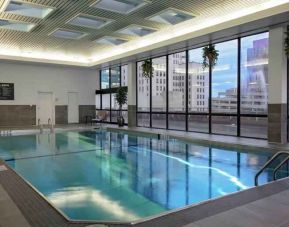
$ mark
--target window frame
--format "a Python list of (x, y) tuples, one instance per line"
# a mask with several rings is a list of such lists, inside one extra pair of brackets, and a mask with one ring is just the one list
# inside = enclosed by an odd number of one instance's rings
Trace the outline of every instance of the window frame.
[[(112, 111), (119, 111), (115, 109), (112, 109), (112, 102), (111, 104), (112, 95), (113, 95), (117, 92), (118, 88), (123, 87), (127, 89), (127, 86), (121, 86), (122, 84), (122, 74), (121, 67), (124, 65), (119, 65), (117, 66), (112, 66), (108, 68), (106, 68), (100, 69), (99, 74), (99, 81), (100, 87), (99, 89), (95, 91), (95, 95), (100, 95), (100, 108), (97, 108), (94, 110), (98, 111), (105, 110), (109, 112), (109, 119), (105, 122), (108, 123), (113, 124), (117, 124), (117, 123), (112, 121), (112, 114), (111, 116)], [(112, 67), (113, 69), (118, 68), (119, 68), (120, 72), (119, 77), (119, 86), (117, 87), (111, 87), (111, 71)], [(101, 86), (102, 78), (102, 71), (104, 70), (109, 70), (109, 87), (104, 89), (103, 90)], [(103, 100), (102, 96), (106, 94), (109, 94), (109, 109), (103, 109)], [(126, 109), (122, 109), (122, 112), (126, 112), (128, 111), (127, 107)], [(127, 125), (127, 123), (124, 124)]]
[[(156, 56), (149, 58), (150, 61), (155, 58), (166, 57), (166, 112), (156, 112), (152, 111), (152, 79), (150, 78), (149, 86), (150, 98), (150, 111), (138, 111), (138, 83), (136, 83), (136, 105), (137, 109), (136, 116), (137, 127), (152, 128), (157, 128), (152, 126), (152, 114), (166, 114), (166, 126), (164, 127), (166, 130), (181, 131), (196, 132), (200, 133), (221, 135), (230, 136), (235, 136), (245, 138), (252, 138), (256, 139), (267, 140), (268, 136), (264, 137), (253, 137), (241, 135), (241, 117), (249, 117), (268, 118), (268, 114), (242, 114), (241, 111), (241, 53), (242, 49), (241, 42), (242, 38), (248, 37), (264, 33), (268, 33), (268, 30), (264, 30), (264, 31), (234, 38), (229, 39), (225, 39), (221, 41), (217, 42), (211, 42), (214, 44), (222, 43), (231, 41), (236, 39), (237, 51), (237, 62), (236, 60), (237, 68), (237, 109), (236, 113), (212, 113), (212, 72), (213, 71), (209, 70), (209, 95), (208, 112), (189, 112), (188, 101), (188, 90), (189, 86), (188, 83), (189, 51), (195, 49), (203, 47), (205, 45), (200, 45), (189, 49), (176, 51), (168, 54)], [(169, 111), (169, 96), (168, 92), (169, 80), (169, 56), (175, 54), (181, 53), (185, 51), (186, 53), (186, 77), (185, 106), (186, 110), (184, 113), (172, 112)], [(230, 135), (224, 134), (212, 133), (212, 116), (220, 116), (237, 117), (237, 131), (236, 135)], [(189, 130), (188, 125), (188, 119), (190, 115), (205, 115), (209, 117), (208, 123), (209, 127), (209, 132), (203, 132), (195, 130)], [(169, 129), (168, 116), (170, 114), (181, 114), (186, 116), (186, 130), (173, 129)], [(141, 126), (138, 125), (138, 114), (149, 114), (150, 118), (150, 122), (149, 127)], [(139, 73), (138, 72), (138, 63), (143, 61), (146, 59), (142, 59), (136, 62), (136, 81), (138, 82)], [(289, 98), (289, 91), (288, 96)], [(289, 120), (289, 113), (288, 118)], [(288, 128), (289, 131), (289, 125)], [(288, 139), (289, 142), (289, 136)]]

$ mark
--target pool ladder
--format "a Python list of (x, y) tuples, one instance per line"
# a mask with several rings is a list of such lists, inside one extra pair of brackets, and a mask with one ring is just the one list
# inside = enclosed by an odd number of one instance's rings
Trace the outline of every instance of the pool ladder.
[[(48, 120), (48, 125), (50, 129), (50, 133), (53, 133), (54, 131), (54, 127), (52, 122), (50, 118)], [(42, 125), (40, 119), (38, 119), (38, 124), (41, 135), (43, 132), (44, 127), (43, 129), (43, 123)]]
[(53, 133), (54, 131), (54, 127), (52, 122), (50, 118), (48, 120), (48, 125), (50, 128), (50, 132)]
[(273, 169), (273, 180), (274, 182), (277, 178), (277, 173), (280, 168), (286, 163), (288, 163), (289, 159), (289, 152), (287, 151), (281, 151), (277, 153), (270, 159), (270, 160), (265, 163), (263, 167), (259, 170), (255, 176), (254, 182), (255, 180), (255, 186), (258, 186), (258, 179), (262, 172), (266, 169), (276, 160), (282, 155), (284, 155), (285, 156), (283, 160)]
[(43, 132), (43, 125), (41, 123), (40, 119), (38, 119), (38, 125), (41, 135)]

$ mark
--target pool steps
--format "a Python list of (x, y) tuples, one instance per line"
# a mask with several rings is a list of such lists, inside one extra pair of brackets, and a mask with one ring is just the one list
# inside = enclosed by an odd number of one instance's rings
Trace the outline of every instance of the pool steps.
[(256, 186), (258, 186), (258, 178), (262, 173), (263, 171), (271, 166), (274, 161), (279, 160), (277, 159), (281, 156), (284, 156), (281, 162), (279, 162), (277, 166), (273, 168), (273, 181), (276, 181), (277, 179), (277, 173), (280, 168), (285, 164), (288, 163), (289, 159), (289, 152), (287, 151), (281, 151), (277, 153), (276, 153), (271, 159), (266, 162), (263, 166), (256, 174), (254, 179), (255, 185)]

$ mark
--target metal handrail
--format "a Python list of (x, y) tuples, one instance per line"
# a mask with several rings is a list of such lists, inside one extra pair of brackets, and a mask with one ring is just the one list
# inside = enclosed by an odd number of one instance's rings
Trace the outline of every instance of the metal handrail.
[(289, 161), (289, 152), (285, 151), (281, 151), (277, 153), (270, 159), (270, 160), (266, 162), (262, 168), (257, 172), (254, 179), (255, 181), (255, 186), (258, 186), (258, 178), (263, 171), (272, 164), (272, 162), (276, 160), (279, 156), (284, 155), (284, 154), (287, 155), (285, 159), (276, 167), (274, 169), (274, 178), (272, 179), (276, 180), (276, 174), (279, 169), (287, 162)]
[(288, 155), (286, 159), (285, 159), (274, 169), (273, 174), (273, 180), (275, 181), (277, 178), (277, 173), (280, 168), (286, 163), (289, 161), (289, 157)]
[(49, 127), (50, 125), (50, 131), (52, 134), (54, 130), (53, 126), (53, 123), (51, 119), (49, 117), (48, 122)]
[(38, 124), (41, 135), (43, 132), (43, 125), (41, 123), (40, 117), (38, 120)]

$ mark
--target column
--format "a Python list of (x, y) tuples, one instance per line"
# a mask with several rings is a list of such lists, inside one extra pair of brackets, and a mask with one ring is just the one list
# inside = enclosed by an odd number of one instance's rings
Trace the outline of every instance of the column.
[(275, 28), (271, 28), (269, 32), (269, 53), (268, 82), (269, 82), (268, 95), (268, 142), (273, 143), (287, 143), (287, 58), (284, 51), (284, 43), (286, 27), (277, 27)]
[(136, 88), (137, 84), (136, 77), (136, 63), (134, 62), (132, 62), (128, 64), (128, 126), (131, 127), (136, 127), (137, 122), (136, 121), (137, 118), (136, 117), (137, 108), (136, 103), (137, 102), (136, 97)]

